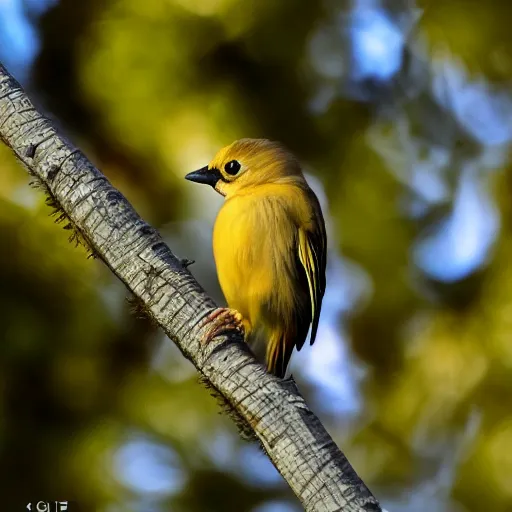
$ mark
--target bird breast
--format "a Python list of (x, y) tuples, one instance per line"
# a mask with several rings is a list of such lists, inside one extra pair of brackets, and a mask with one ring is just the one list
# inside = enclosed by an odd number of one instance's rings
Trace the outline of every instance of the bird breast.
[(293, 284), (296, 271), (295, 262), (295, 248), (297, 233), (297, 226), (286, 197), (276, 193), (272, 194), (261, 192), (230, 197), (224, 204), (219, 213), (214, 227), (213, 244), (214, 255), (220, 284), (229, 306), (236, 309), (252, 323), (262, 312), (263, 307), (278, 315), (282, 312), (289, 311), (295, 301)]

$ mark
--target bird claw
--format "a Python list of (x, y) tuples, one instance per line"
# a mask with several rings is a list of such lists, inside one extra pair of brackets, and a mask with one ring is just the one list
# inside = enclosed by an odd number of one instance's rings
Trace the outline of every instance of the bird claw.
[(205, 334), (201, 340), (202, 344), (207, 344), (214, 338), (219, 335), (228, 331), (235, 330), (243, 336), (245, 332), (242, 315), (236, 310), (228, 308), (217, 308), (204, 319), (200, 327), (204, 327), (209, 324), (212, 324), (209, 330)]

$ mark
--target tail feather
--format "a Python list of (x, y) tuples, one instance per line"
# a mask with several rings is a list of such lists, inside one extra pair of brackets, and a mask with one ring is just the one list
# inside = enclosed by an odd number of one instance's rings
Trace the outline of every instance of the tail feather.
[(284, 378), (287, 368), (290, 359), (295, 345), (293, 337), (290, 340), (284, 333), (278, 332), (272, 334), (268, 342), (266, 353), (266, 359), (267, 371), (280, 378)]
[[(256, 358), (263, 364), (265, 364), (268, 372), (280, 378), (284, 378), (291, 357), (296, 344), (297, 334), (295, 329), (286, 329), (261, 325), (257, 328), (252, 330), (247, 340)], [(302, 334), (300, 335), (307, 335), (307, 327)]]

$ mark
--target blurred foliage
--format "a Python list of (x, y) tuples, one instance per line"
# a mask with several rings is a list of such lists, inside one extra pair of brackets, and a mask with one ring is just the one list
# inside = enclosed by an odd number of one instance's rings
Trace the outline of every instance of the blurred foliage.
[[(25, 84), (65, 133), (88, 154), (149, 222), (158, 227), (179, 256), (198, 260), (191, 269), (214, 298), (221, 299), (209, 248), (211, 225), (221, 199), (182, 180), (185, 173), (204, 164), (219, 147), (239, 137), (267, 137), (283, 141), (322, 184), (328, 206), (331, 251), (329, 288), (337, 322), (328, 326), (326, 310), (318, 343), (294, 358), (293, 376), (359, 473), (390, 511), (512, 511), (512, 206), (512, 182), (508, 150), (512, 134), (512, 38), (509, 26), (512, 6), (503, 1), (433, 0), (415, 5), (409, 0), (358, 1), (102, 0), (24, 1), (25, 15), (35, 24), (41, 47)], [(181, 354), (158, 331), (130, 314), (124, 287), (101, 265), (67, 242), (68, 233), (54, 225), (41, 193), (28, 187), (28, 179), (4, 147), (0, 147), (0, 367), (0, 449), (2, 510), (16, 510), (29, 500), (71, 499), (85, 511), (300, 511), (292, 495), (258, 447), (242, 442)], [(327, 407), (333, 397), (347, 391), (318, 382), (311, 368), (322, 374), (333, 357), (327, 344), (328, 327), (336, 331), (335, 344), (350, 368), (358, 405), (348, 412)], [(348, 286), (334, 277), (333, 263), (341, 261)]]

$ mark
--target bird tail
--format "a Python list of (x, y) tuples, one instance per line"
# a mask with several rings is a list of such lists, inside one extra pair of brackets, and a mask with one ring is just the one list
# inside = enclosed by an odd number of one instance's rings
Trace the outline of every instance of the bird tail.
[(290, 337), (281, 332), (273, 332), (270, 337), (266, 350), (266, 359), (267, 371), (280, 378), (284, 378), (288, 364), (294, 348), (294, 339), (287, 339)]

